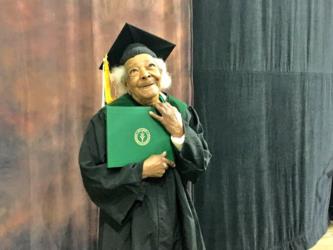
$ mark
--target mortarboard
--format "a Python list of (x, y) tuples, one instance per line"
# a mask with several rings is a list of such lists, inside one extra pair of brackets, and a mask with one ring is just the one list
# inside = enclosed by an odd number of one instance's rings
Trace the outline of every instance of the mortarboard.
[[(158, 57), (166, 60), (176, 45), (172, 43), (154, 35), (136, 27), (127, 23), (126, 23), (119, 34), (114, 43), (107, 54), (107, 58), (110, 66), (111, 67), (122, 65), (130, 58), (138, 54), (146, 53), (151, 55), (154, 57)], [(103, 69), (103, 63), (102, 63), (99, 69)]]

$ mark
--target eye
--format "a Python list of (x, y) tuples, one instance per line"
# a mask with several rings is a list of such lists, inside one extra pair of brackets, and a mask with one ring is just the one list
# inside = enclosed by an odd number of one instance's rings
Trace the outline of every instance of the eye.
[(155, 67), (157, 66), (153, 63), (149, 63), (148, 67), (150, 68)]
[(137, 68), (133, 68), (129, 70), (129, 75), (133, 75), (137, 73), (138, 71), (138, 69)]

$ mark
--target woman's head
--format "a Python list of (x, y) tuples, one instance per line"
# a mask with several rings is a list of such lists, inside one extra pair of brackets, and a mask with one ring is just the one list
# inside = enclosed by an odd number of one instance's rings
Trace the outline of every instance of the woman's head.
[(138, 102), (144, 105), (150, 105), (154, 103), (158, 99), (160, 91), (169, 88), (171, 84), (171, 80), (170, 76), (167, 71), (165, 62), (161, 59), (153, 57), (149, 54), (143, 53), (134, 56), (130, 58), (125, 62), (123, 66), (116, 67), (112, 68), (111, 72), (111, 76), (113, 84), (117, 90), (118, 96), (127, 92)]

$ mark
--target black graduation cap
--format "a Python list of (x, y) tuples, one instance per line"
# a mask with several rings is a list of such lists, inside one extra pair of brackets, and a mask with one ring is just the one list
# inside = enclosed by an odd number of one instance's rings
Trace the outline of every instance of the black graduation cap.
[[(154, 35), (136, 27), (127, 23), (126, 23), (119, 34), (114, 43), (107, 54), (108, 58), (109, 66), (112, 67), (122, 65), (130, 58), (138, 54), (147, 53), (154, 57), (158, 57), (166, 60), (176, 45), (172, 43)], [(103, 62), (99, 68), (99, 69), (103, 69)]]

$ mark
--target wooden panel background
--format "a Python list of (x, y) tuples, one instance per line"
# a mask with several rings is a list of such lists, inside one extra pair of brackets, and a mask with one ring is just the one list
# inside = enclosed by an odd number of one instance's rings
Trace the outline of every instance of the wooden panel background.
[(101, 72), (97, 71), (101, 60), (125, 22), (141, 27), (176, 43), (177, 47), (168, 61), (168, 65), (173, 78), (173, 86), (170, 92), (186, 101), (191, 101), (191, 0), (149, 0), (140, 2), (132, 0), (94, 1), (85, 0), (79, 1), (33, 0), (28, 1), (2, 0), (0, 11), (0, 139), (0, 249), (81, 249), (96, 249), (96, 241), (98, 214), (95, 206), (89, 201), (83, 188), (77, 160), (80, 143), (89, 118), (98, 110), (101, 104)]

